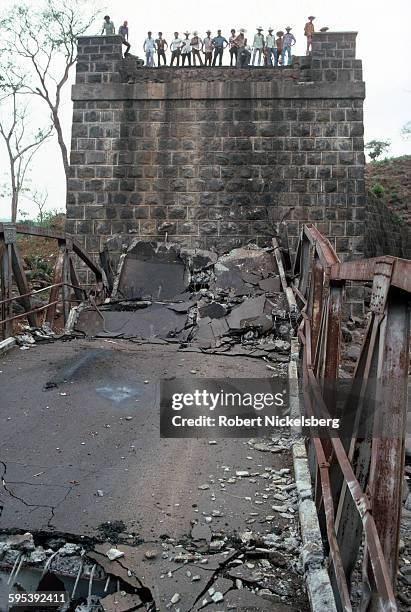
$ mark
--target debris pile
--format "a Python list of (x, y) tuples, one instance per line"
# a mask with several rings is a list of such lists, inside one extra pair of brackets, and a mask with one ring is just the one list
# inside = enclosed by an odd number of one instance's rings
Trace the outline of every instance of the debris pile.
[(19, 332), (14, 336), (17, 344), (21, 350), (27, 350), (31, 347), (37, 343), (52, 342), (56, 337), (56, 335), (51, 328), (49, 324), (46, 322), (40, 327), (22, 326)]
[(185, 249), (176, 244), (165, 244), (136, 240), (121, 257), (118, 272), (114, 280), (112, 295), (102, 306), (87, 306), (80, 308), (74, 330), (89, 336), (131, 339), (139, 341), (179, 343), (181, 350), (209, 352), (264, 358), (267, 362), (288, 363), (292, 329), (285, 295), (282, 291), (275, 258), (271, 248), (260, 248), (252, 244), (235, 249), (220, 257), (212, 251)]

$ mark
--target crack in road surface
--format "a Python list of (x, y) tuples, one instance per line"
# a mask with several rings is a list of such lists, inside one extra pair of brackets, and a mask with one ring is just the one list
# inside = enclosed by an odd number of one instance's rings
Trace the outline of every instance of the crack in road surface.
[[(6, 481), (7, 467), (6, 462), (0, 460), (0, 463), (3, 467), (3, 471), (1, 477), (2, 484), (4, 489), (10, 497), (20, 502), (27, 507), (35, 509), (40, 508), (46, 508), (51, 512), (46, 524), (49, 528), (53, 527), (52, 522), (55, 515), (55, 510), (65, 502), (75, 485), (69, 486), (55, 484), (35, 483), (24, 481)], [(67, 489), (65, 494), (60, 501), (55, 504), (44, 504), (30, 503), (12, 491), (9, 487), (11, 485), (24, 485), (36, 487), (54, 487)], [(0, 518), (2, 513), (4, 506), (0, 506)]]

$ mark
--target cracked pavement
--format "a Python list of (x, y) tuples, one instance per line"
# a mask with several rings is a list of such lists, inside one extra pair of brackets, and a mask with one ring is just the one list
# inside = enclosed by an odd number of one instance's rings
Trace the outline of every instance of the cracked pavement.
[[(272, 524), (263, 518), (272, 512), (264, 494), (268, 482), (262, 478), (236, 478), (235, 487), (219, 484), (238, 470), (263, 471), (269, 466), (278, 469), (291, 467), (291, 455), (258, 452), (249, 446), (246, 439), (221, 439), (211, 446), (207, 440), (185, 439), (159, 439), (158, 380), (162, 377), (192, 377), (195, 369), (195, 377), (265, 377), (271, 375), (261, 360), (179, 352), (175, 345), (141, 345), (121, 340), (75, 340), (34, 346), (28, 351), (13, 350), (0, 359), (2, 393), (0, 403), (0, 473), (3, 481), (0, 489), (1, 529), (62, 533), (102, 538), (101, 525), (110, 521), (124, 521), (124, 538), (129, 534), (149, 548), (160, 546), (165, 538), (180, 543), (189, 540), (193, 522), (204, 523), (205, 517), (212, 517), (211, 529), (214, 534), (232, 535), (251, 528), (264, 535), (272, 532)], [(163, 570), (154, 563), (156, 576), (149, 577), (150, 588), (165, 610), (175, 590), (190, 592), (190, 606), (180, 605), (181, 610), (202, 608), (198, 602), (211, 578), (197, 585), (186, 576), (189, 567), (179, 565), (174, 575), (159, 589), (159, 577)], [(138, 545), (134, 564), (146, 569), (149, 565), (144, 557), (144, 548)], [(286, 528), (290, 520), (276, 517), (276, 528)], [(212, 566), (196, 567), (195, 572), (212, 571)], [(207, 610), (219, 609), (210, 601)], [(167, 562), (160, 555), (161, 566)]]

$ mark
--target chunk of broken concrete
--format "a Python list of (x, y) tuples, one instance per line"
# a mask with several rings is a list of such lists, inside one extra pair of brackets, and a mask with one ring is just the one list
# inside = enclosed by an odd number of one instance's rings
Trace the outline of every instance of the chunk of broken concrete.
[(25, 552), (30, 552), (35, 550), (35, 546), (32, 533), (27, 532), (26, 533), (13, 535), (8, 537), (7, 542), (8, 546), (13, 549), (18, 550)]
[(118, 559), (122, 557), (124, 557), (125, 553), (117, 549), (113, 548), (111, 548), (106, 552), (106, 556), (108, 557), (110, 561), (113, 561)]
[(188, 283), (188, 274), (184, 263), (180, 256), (180, 247), (174, 244), (169, 245), (146, 241), (138, 240), (133, 242), (122, 260), (120, 272), (115, 280), (113, 294), (114, 296), (129, 299), (138, 299), (149, 295), (155, 300), (172, 299), (178, 294), (184, 292)]
[(236, 332), (242, 332), (248, 329), (259, 329), (262, 333), (266, 333), (272, 328), (273, 324), (271, 313), (272, 307), (271, 303), (267, 300), (265, 296), (258, 296), (247, 300), (233, 309), (231, 313), (227, 317), (227, 323), (231, 331)]

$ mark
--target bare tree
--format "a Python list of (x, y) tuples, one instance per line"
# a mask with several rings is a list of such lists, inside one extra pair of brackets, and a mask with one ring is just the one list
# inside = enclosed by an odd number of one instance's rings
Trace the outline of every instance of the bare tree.
[(45, 219), (45, 208), (48, 198), (48, 193), (47, 189), (42, 190), (38, 189), (33, 190), (35, 191), (30, 191), (28, 198), (37, 206), (38, 210), (37, 220), (41, 225)]
[(14, 6), (0, 22), (0, 27), (3, 32), (3, 44), (13, 59), (13, 73), (18, 79), (25, 75), (22, 91), (38, 96), (48, 106), (60, 149), (67, 183), (69, 175), (69, 159), (61, 122), (60, 112), (62, 91), (69, 78), (70, 71), (77, 59), (77, 37), (83, 35), (95, 21), (100, 12), (96, 11), (86, 14), (84, 0), (43, 0), (42, 8), (36, 10), (31, 6), (22, 3)]
[(7, 191), (11, 198), (11, 221), (16, 222), (18, 209), (19, 197), (24, 189), (28, 171), (34, 156), (43, 143), (51, 136), (53, 129), (51, 124), (45, 128), (38, 127), (34, 130), (29, 128), (32, 118), (26, 99), (23, 103), (21, 91), (23, 85), (22, 81), (14, 82), (10, 79), (4, 77), (0, 84), (0, 91), (2, 95), (0, 99), (0, 135), (4, 142), (7, 152), (9, 164), (10, 187)]

